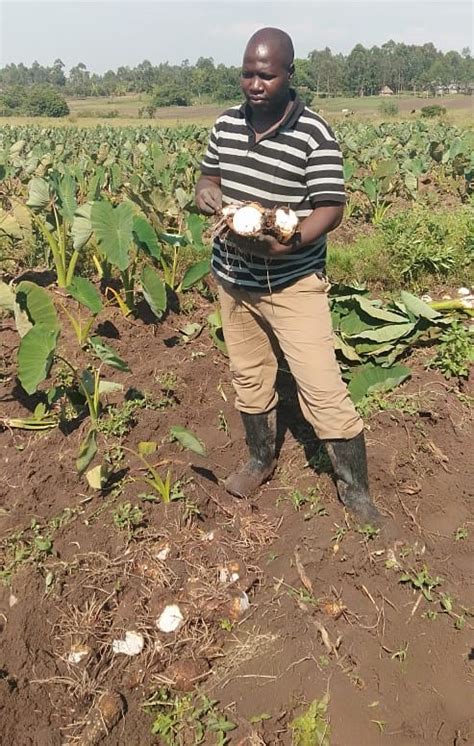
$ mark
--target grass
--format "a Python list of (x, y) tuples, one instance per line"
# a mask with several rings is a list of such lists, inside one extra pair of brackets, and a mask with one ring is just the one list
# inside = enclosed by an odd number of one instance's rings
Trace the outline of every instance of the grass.
[[(333, 281), (377, 285), (390, 290), (402, 287), (422, 292), (433, 284), (433, 280), (444, 284), (469, 285), (470, 264), (474, 247), (472, 241), (474, 218), (473, 206), (469, 204), (450, 210), (434, 208), (428, 204), (418, 203), (411, 206), (410, 210), (403, 210), (390, 214), (377, 226), (364, 226), (362, 231), (359, 223), (353, 221), (355, 240), (342, 239), (335, 235), (330, 242), (328, 254), (328, 273)], [(345, 226), (347, 231), (351, 219), (346, 219)]]
[[(212, 126), (217, 116), (235, 102), (224, 102), (220, 104), (198, 104), (188, 107), (165, 107), (158, 109), (154, 119), (139, 118), (138, 111), (150, 101), (146, 94), (129, 94), (124, 96), (77, 98), (68, 100), (71, 114), (63, 119), (23, 117), (0, 118), (0, 120), (12, 125), (23, 124), (39, 124), (43, 126), (66, 126), (72, 124), (87, 127), (92, 127), (101, 124), (116, 126), (135, 125), (178, 126), (191, 123), (203, 126)], [(472, 126), (472, 97), (461, 95), (432, 99), (403, 95), (394, 96), (389, 99), (379, 96), (357, 97), (314, 98), (311, 106), (332, 123), (343, 117), (342, 108), (355, 112), (353, 118), (365, 121), (382, 121), (387, 118), (380, 113), (380, 103), (388, 100), (395, 103), (400, 109), (399, 115), (389, 119), (400, 119), (416, 116), (409, 113), (414, 109), (418, 110), (428, 103), (436, 103), (447, 108), (446, 120), (461, 126)], [(110, 112), (118, 112), (117, 116), (110, 117)]]

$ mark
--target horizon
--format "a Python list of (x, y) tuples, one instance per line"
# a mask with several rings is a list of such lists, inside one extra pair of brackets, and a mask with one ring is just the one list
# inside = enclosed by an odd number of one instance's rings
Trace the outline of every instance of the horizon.
[[(52, 66), (55, 59), (62, 59), (67, 70), (82, 62), (91, 73), (99, 74), (122, 67), (134, 68), (146, 59), (156, 66), (160, 64), (180, 65), (187, 59), (193, 66), (200, 57), (213, 58), (215, 65), (240, 66), (242, 52), (247, 40), (254, 31), (268, 24), (283, 28), (293, 37), (296, 58), (303, 59), (313, 50), (329, 47), (334, 55), (340, 53), (346, 56), (358, 42), (366, 47), (381, 46), (390, 40), (409, 45), (433, 44), (440, 52), (455, 51), (460, 53), (467, 47), (472, 48), (473, 6), (466, 0), (449, 3), (436, 0), (417, 0), (413, 3), (390, 0), (338, 0), (332, 3), (312, 1), (292, 3), (291, 8), (282, 2), (262, 2), (254, 21), (242, 17), (242, 9), (249, 4), (247, 0), (218, 3), (211, 0), (204, 2), (131, 2), (127, 0), (75, 0), (66, 3), (38, 0), (8, 0), (0, 5), (1, 34), (0, 41), (0, 66), (22, 63), (29, 67), (36, 61), (42, 66)], [(300, 18), (313, 11), (318, 11), (320, 20), (314, 27)], [(161, 34), (154, 31), (177, 26), (180, 34)], [(109, 40), (104, 44), (103, 30), (109, 28)], [(346, 20), (343, 27), (339, 22), (342, 14)], [(50, 51), (52, 38), (54, 42), (54, 52)], [(429, 32), (425, 21), (429, 14)], [(184, 8), (187, 22), (183, 24)]]

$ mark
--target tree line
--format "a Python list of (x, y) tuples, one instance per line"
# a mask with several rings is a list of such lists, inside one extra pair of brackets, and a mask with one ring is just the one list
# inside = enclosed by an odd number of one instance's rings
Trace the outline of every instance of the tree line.
[[(0, 69), (0, 92), (4, 110), (9, 107), (5, 103), (5, 95), (14, 93), (15, 100), (21, 97), (22, 92), (37, 86), (53, 88), (65, 97), (118, 96), (130, 93), (150, 93), (150, 106), (182, 105), (238, 100), (241, 94), (239, 84), (240, 67), (217, 64), (209, 57), (200, 57), (193, 66), (187, 59), (179, 65), (171, 65), (167, 62), (154, 65), (146, 59), (135, 67), (124, 66), (99, 74), (89, 71), (82, 61), (66, 72), (63, 61), (57, 58), (51, 66), (44, 66), (35, 61), (30, 67), (23, 64), (9, 64)], [(409, 45), (391, 40), (379, 46), (368, 48), (358, 43), (348, 55), (332, 52), (330, 48), (311, 51), (305, 59), (295, 59), (295, 85), (309, 97), (345, 95), (352, 96), (377, 94), (385, 85), (395, 93), (430, 91), (434, 93), (438, 87), (453, 84), (461, 91), (472, 92), (474, 85), (474, 61), (469, 48), (443, 53), (430, 42), (422, 45)]]

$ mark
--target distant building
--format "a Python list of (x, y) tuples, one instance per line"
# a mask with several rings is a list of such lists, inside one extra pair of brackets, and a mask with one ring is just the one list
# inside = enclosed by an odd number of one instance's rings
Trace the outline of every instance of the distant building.
[(457, 84), (451, 83), (448, 87), (448, 91), (450, 95), (458, 94), (459, 92), (459, 87)]
[(386, 85), (380, 90), (379, 95), (382, 96), (389, 96), (393, 95), (393, 90), (388, 86)]

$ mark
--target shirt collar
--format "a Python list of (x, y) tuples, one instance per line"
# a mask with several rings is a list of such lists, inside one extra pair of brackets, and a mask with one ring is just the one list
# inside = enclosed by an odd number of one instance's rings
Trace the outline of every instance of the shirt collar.
[[(304, 110), (305, 105), (294, 89), (290, 89), (290, 94), (292, 105), (285, 118), (280, 124), (276, 130), (272, 131), (271, 136), (275, 136), (279, 131), (290, 129), (294, 126)], [(240, 110), (249, 128), (250, 128), (249, 123), (250, 107), (246, 102), (241, 105)]]

